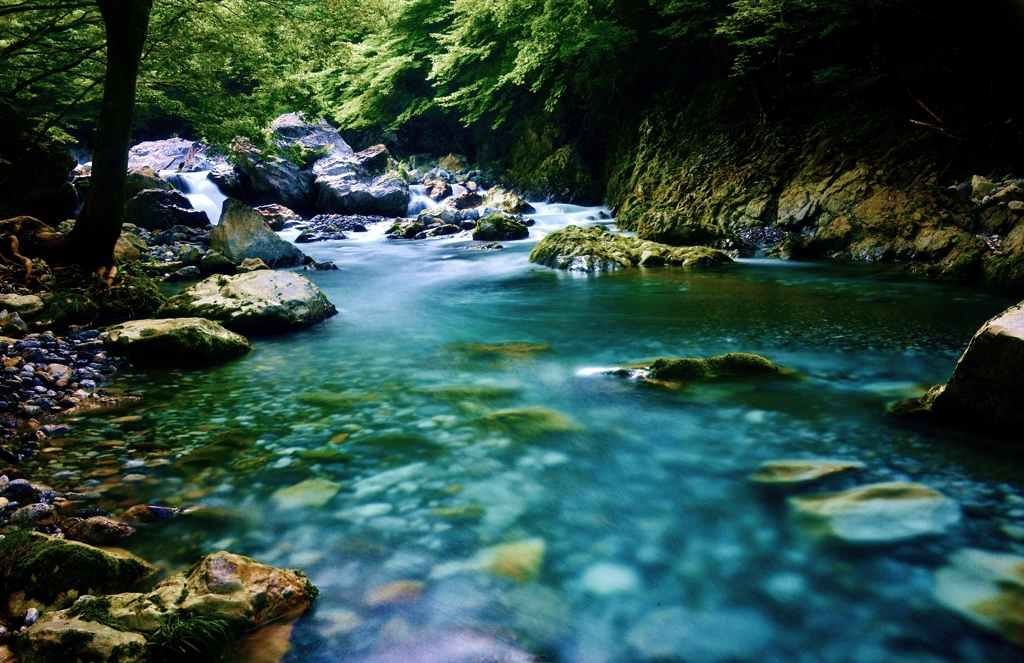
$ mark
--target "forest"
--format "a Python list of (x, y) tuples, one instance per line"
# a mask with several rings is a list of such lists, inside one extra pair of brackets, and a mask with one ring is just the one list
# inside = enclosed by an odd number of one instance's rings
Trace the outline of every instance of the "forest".
[(724, 663), (735, 662), (920, 663), (1024, 661), (1024, 456), (1024, 89), (1017, 76), (1024, 44), (1022, 0), (284, 0), (0, 0), (0, 663)]

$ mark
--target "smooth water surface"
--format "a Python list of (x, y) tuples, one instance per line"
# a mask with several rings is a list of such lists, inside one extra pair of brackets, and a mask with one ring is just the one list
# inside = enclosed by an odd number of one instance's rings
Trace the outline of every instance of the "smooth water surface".
[[(204, 505), (211, 509), (146, 529), (126, 541), (128, 547), (170, 571), (182, 568), (201, 554), (224, 549), (307, 571), (323, 597), (295, 627), (286, 661), (516, 661), (532, 659), (577, 663), (643, 661), (1024, 661), (1021, 653), (941, 608), (931, 597), (932, 573), (951, 551), (967, 545), (1022, 554), (1024, 547), (999, 533), (1003, 525), (1023, 524), (1017, 464), (957, 450), (974, 438), (910, 425), (887, 416), (885, 407), (947, 377), (974, 330), (1012, 301), (964, 286), (902, 279), (892, 266), (752, 260), (713, 270), (650, 269), (586, 276), (529, 265), (528, 252), (544, 233), (570, 223), (598, 223), (599, 209), (541, 205), (530, 238), (499, 251), (477, 249), (465, 239), (391, 243), (379, 225), (350, 239), (302, 247), (318, 260), (334, 260), (337, 272), (306, 272), (338, 307), (340, 315), (307, 331), (256, 341), (252, 355), (210, 371), (142, 373), (120, 383), (144, 397), (138, 408), (85, 419), (60, 455), (40, 456), (57, 488), (80, 490), (112, 512), (139, 502)], [(885, 547), (852, 548), (815, 542), (789, 522), (783, 499), (752, 487), (745, 477), (764, 460), (831, 456), (864, 461), (868, 470), (828, 488), (891, 480), (917, 480), (959, 501), (964, 521), (945, 536)], [(652, 388), (594, 370), (661, 356), (707, 356), (731, 351), (758, 352), (804, 376), (790, 381), (719, 382), (675, 390)], [(519, 416), (489, 414), (526, 409)]]

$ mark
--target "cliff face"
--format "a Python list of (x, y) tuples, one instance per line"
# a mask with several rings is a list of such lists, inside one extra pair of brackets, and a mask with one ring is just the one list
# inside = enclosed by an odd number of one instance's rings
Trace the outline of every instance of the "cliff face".
[[(716, 229), (759, 241), (762, 247), (774, 245), (768, 255), (907, 261), (906, 271), (916, 274), (961, 279), (981, 279), (1024, 290), (1024, 202), (1024, 181), (1014, 181), (1011, 170), (1021, 157), (1016, 145), (995, 145), (916, 121), (912, 108), (877, 97), (812, 105), (782, 119), (766, 119), (722, 86), (700, 90), (682, 104), (666, 94), (642, 115), (633, 129), (622, 134), (608, 166), (608, 203), (615, 207), (618, 225), (644, 238), (671, 244), (687, 244), (687, 237), (713, 236)], [(994, 182), (973, 187), (969, 184), (978, 170)], [(1020, 138), (1004, 134), (1003, 142)]]

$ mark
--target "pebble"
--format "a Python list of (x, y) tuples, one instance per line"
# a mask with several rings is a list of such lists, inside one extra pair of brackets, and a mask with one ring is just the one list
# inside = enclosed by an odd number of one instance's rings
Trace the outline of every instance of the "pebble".
[(629, 567), (618, 564), (602, 562), (595, 564), (587, 569), (582, 576), (582, 583), (585, 589), (595, 594), (606, 595), (636, 591), (640, 586), (640, 578), (636, 571)]

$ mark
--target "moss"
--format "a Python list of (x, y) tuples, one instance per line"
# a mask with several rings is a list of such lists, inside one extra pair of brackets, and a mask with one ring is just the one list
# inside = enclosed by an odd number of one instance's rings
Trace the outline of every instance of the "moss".
[(108, 663), (120, 663), (126, 660), (137, 660), (143, 653), (145, 648), (141, 643), (135, 642), (116, 645), (112, 650)]
[(456, 354), (472, 360), (487, 360), (522, 359), (551, 352), (552, 348), (549, 344), (513, 341), (501, 343), (463, 343), (453, 344), (443, 347), (444, 351)]
[(513, 218), (500, 213), (492, 213), (480, 219), (477, 223), (472, 235), (473, 239), (477, 241), (508, 241), (528, 238), (529, 234), (528, 228), (522, 223)]
[(88, 621), (98, 623), (119, 631), (126, 631), (130, 630), (123, 626), (110, 612), (111, 602), (109, 598), (102, 597), (79, 601), (68, 611), (70, 616), (77, 617), (83, 621)]
[(463, 401), (482, 402), (507, 401), (512, 399), (518, 394), (517, 390), (504, 387), (489, 385), (449, 385), (419, 389), (418, 392), (435, 397), (444, 401), (457, 402)]
[(758, 355), (746, 353), (730, 353), (705, 359), (693, 358), (657, 359), (650, 366), (649, 376), (651, 379), (672, 381), (691, 380), (720, 377), (778, 374), (785, 370), (765, 358)]
[(531, 439), (553, 434), (574, 432), (582, 429), (579, 425), (570, 419), (559, 413), (545, 408), (536, 407), (514, 410), (505, 410), (471, 420), (468, 424), (485, 431), (497, 432), (524, 439)]
[(320, 590), (314, 585), (307, 578), (305, 584), (305, 589), (306, 593), (310, 600), (314, 602), (318, 600), (320, 596)]
[(639, 266), (648, 267), (667, 265), (687, 267), (708, 267), (732, 262), (731, 258), (721, 250), (701, 246), (677, 247), (609, 232), (602, 226), (581, 227), (569, 226), (561, 230), (549, 234), (542, 239), (530, 254), (529, 261), (559, 269), (588, 272), (598, 272)]
[(90, 546), (53, 539), (31, 532), (22, 532), (9, 535), (0, 542), (0, 559), (3, 559), (2, 594), (22, 590), (27, 598), (39, 601), (45, 605), (52, 606), (60, 599), (68, 600), (71, 589), (78, 593), (122, 591), (150, 575), (151, 569), (136, 559), (116, 557)]

